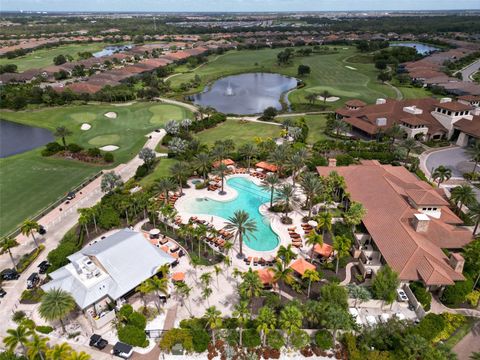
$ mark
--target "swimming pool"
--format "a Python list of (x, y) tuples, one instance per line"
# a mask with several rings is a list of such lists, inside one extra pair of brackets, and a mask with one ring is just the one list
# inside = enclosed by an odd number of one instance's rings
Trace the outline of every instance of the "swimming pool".
[(234, 200), (222, 202), (206, 198), (198, 198), (190, 203), (188, 206), (190, 213), (213, 215), (227, 219), (232, 216), (236, 210), (243, 210), (249, 213), (250, 217), (256, 224), (257, 230), (248, 238), (244, 238), (244, 244), (253, 250), (262, 251), (269, 251), (275, 249), (280, 241), (271, 228), (270, 221), (259, 212), (259, 207), (263, 204), (270, 201), (270, 193), (255, 184), (247, 178), (241, 177), (234, 177), (226, 181), (229, 186), (237, 191), (238, 195)]

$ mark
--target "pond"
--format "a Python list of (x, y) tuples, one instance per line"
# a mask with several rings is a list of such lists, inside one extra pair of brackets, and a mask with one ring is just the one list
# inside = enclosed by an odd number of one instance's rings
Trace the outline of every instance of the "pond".
[(396, 43), (390, 43), (390, 46), (399, 46), (415, 48), (418, 54), (425, 55), (439, 50), (439, 48), (429, 45), (421, 43), (407, 42), (400, 42)]
[(5, 120), (0, 119), (0, 158), (3, 158), (24, 152), (44, 145), (52, 141), (55, 139), (52, 133), (48, 130), (41, 128), (20, 124)]
[(131, 45), (112, 45), (104, 48), (103, 50), (93, 53), (93, 56), (97, 58), (100, 57), (113, 55), (114, 53), (121, 52), (129, 50), (134, 46)]
[(280, 111), (282, 107), (280, 100), (283, 94), (297, 86), (297, 79), (278, 74), (268, 73), (246, 73), (248, 74), (235, 75), (222, 78), (210, 85), (201, 93), (192, 96), (192, 99), (195, 104), (205, 106), (210, 106), (221, 112), (228, 114), (257, 114), (262, 112), (268, 107), (274, 107)]

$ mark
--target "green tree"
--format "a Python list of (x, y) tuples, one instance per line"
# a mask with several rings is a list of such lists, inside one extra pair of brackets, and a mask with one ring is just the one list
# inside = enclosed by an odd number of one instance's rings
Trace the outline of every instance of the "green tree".
[(474, 203), (469, 206), (468, 217), (473, 221), (475, 225), (472, 233), (475, 237), (480, 221), (480, 203), (476, 200)]
[(246, 143), (241, 147), (239, 148), (239, 152), (243, 157), (247, 159), (247, 169), (250, 170), (251, 161), (252, 157), (254, 157), (257, 152), (256, 146), (250, 143)]
[(344, 220), (347, 225), (351, 226), (353, 233), (355, 230), (355, 226), (359, 225), (365, 216), (367, 212), (366, 210), (361, 203), (357, 202), (352, 202), (345, 213), (344, 214)]
[(310, 74), (311, 71), (310, 66), (301, 64), (298, 66), (297, 73), (299, 77), (300, 75), (300, 77), (305, 75)]
[(255, 297), (259, 297), (263, 289), (263, 285), (257, 271), (253, 271), (250, 267), (249, 270), (241, 275), (242, 281), (239, 285), (239, 292), (242, 298), (251, 300)]
[(215, 343), (215, 330), (221, 327), (222, 326), (222, 322), (221, 311), (217, 310), (215, 306), (212, 306), (208, 308), (207, 307), (204, 317), (212, 333), (212, 342)]
[(395, 124), (389, 128), (386, 132), (386, 134), (391, 140), (390, 150), (393, 151), (393, 149), (395, 141), (404, 138), (405, 134), (406, 134), (402, 127), (399, 124)]
[(279, 249), (277, 251), (277, 258), (281, 259), (282, 263), (283, 263), (284, 267), (288, 267), (288, 266), (292, 260), (294, 260), (297, 256), (295, 252), (293, 251), (291, 243), (285, 247), (284, 245), (280, 245)]
[(0, 254), (3, 254), (8, 253), (14, 268), (17, 270), (17, 267), (12, 254), (11, 251), (12, 248), (19, 246), (19, 244), (14, 237), (4, 237), (0, 242), (0, 250), (1, 248)]
[(300, 181), (300, 185), (303, 191), (306, 198), (305, 205), (308, 209), (308, 218), (311, 218), (311, 213), (312, 211), (314, 198), (320, 194), (322, 190), (322, 183), (318, 175), (311, 172), (306, 172), (302, 177)]
[(229, 217), (228, 221), (224, 229), (235, 232), (235, 242), (238, 238), (239, 242), (239, 249), (238, 258), (244, 258), (243, 249), (243, 238), (245, 237), (247, 238), (257, 229), (256, 224), (250, 217), (250, 216), (246, 211), (242, 210), (236, 210), (233, 216)]
[(324, 319), (326, 327), (332, 331), (333, 339), (333, 343), (336, 344), (336, 338), (338, 330), (350, 330), (353, 326), (351, 317), (347, 310), (336, 305), (332, 304), (332, 306), (326, 307), (324, 315)]
[(63, 331), (65, 334), (65, 328), (63, 320), (75, 307), (75, 301), (71, 295), (67, 292), (61, 289), (55, 288), (49, 290), (42, 296), (41, 303), (39, 307), (39, 313), (41, 317), (45, 320), (50, 321), (54, 321), (58, 320), (60, 323)]
[(31, 236), (37, 248), (39, 247), (39, 245), (34, 234), (34, 232), (38, 231), (40, 230), (40, 226), (35, 220), (26, 219), (21, 226), (20, 230), (23, 235), (27, 236)]
[(352, 241), (348, 236), (344, 235), (338, 235), (334, 237), (333, 242), (333, 249), (335, 250), (336, 264), (336, 273), (338, 273), (339, 263), (340, 258), (341, 258), (348, 255), (351, 247), (352, 245)]
[(209, 154), (207, 153), (202, 152), (202, 153), (197, 154), (194, 158), (193, 162), (195, 170), (199, 171), (203, 176), (204, 181), (208, 180), (207, 179), (208, 173), (210, 171), (212, 164), (211, 158)]
[(374, 278), (372, 285), (372, 289), (374, 296), (378, 299), (380, 299), (389, 304), (393, 303), (397, 295), (396, 291), (400, 283), (397, 273), (391, 269), (387, 264), (378, 271)]
[(83, 351), (79, 352), (72, 351), (68, 357), (67, 356), (66, 360), (90, 360), (91, 358), (91, 356)]
[(468, 272), (472, 273), (475, 279), (472, 290), (476, 288), (480, 278), (480, 239), (476, 239), (467, 245), (464, 249), (465, 267)]
[(143, 161), (147, 168), (149, 171), (156, 158), (156, 152), (149, 148), (142, 148), (139, 153), (139, 158)]
[(442, 183), (449, 180), (452, 176), (452, 170), (442, 165), (440, 165), (433, 171), (432, 176), (432, 180), (437, 181), (438, 187)]
[(36, 334), (31, 335), (33, 336), (31, 341), (27, 343), (27, 354), (28, 358), (33, 360), (34, 359), (40, 358), (41, 360), (45, 360), (45, 355), (47, 351), (48, 347), (47, 348), (47, 343), (50, 339), (47, 337), (41, 337)]
[(332, 231), (332, 214), (327, 211), (323, 211), (325, 212), (320, 212), (315, 219), (318, 223), (317, 227), (322, 231), (322, 236), (324, 239), (327, 231), (330, 235)]
[(334, 304), (339, 307), (346, 309), (348, 308), (348, 293), (345, 287), (341, 286), (336, 283), (330, 283), (332, 284), (327, 284), (321, 287), (320, 292), (320, 299), (322, 303), (327, 306)]
[(190, 167), (187, 163), (183, 162), (176, 162), (178, 163), (174, 163), (170, 168), (170, 171), (171, 175), (175, 178), (178, 183), (180, 194), (181, 195), (183, 195), (183, 183), (190, 173)]
[(312, 105), (314, 104), (318, 97), (319, 96), (315, 93), (310, 92), (305, 95), (305, 99)]
[(246, 324), (251, 318), (251, 313), (248, 307), (248, 302), (246, 301), (241, 301), (235, 305), (234, 308), (232, 315), (233, 318), (236, 318), (239, 326), (239, 343), (240, 347), (242, 347), (243, 333), (244, 328)]
[(310, 296), (311, 286), (312, 282), (316, 282), (320, 281), (321, 277), (319, 273), (315, 270), (307, 269), (302, 276), (302, 280), (303, 279), (308, 281), (308, 285), (307, 298), (311, 297)]
[(288, 183), (286, 183), (279, 187), (276, 195), (276, 199), (280, 201), (280, 202), (283, 207), (284, 219), (288, 219), (288, 215), (290, 211), (292, 211), (293, 207), (298, 204), (299, 199), (297, 195), (297, 191), (295, 187)]
[(346, 286), (351, 297), (355, 299), (354, 307), (356, 308), (357, 306), (357, 302), (361, 303), (367, 301), (371, 299), (371, 295), (369, 291), (364, 286), (360, 286), (355, 284), (350, 284)]
[(278, 172), (279, 177), (282, 177), (284, 167), (287, 162), (289, 158), (289, 152), (287, 146), (278, 146), (272, 151), (268, 157), (269, 162), (270, 161), (277, 166)]
[(472, 147), (468, 149), (469, 152), (471, 156), (472, 161), (474, 161), (474, 167), (472, 171), (472, 173), (475, 173), (477, 167), (479, 162), (480, 162), (480, 141), (477, 140)]
[(161, 308), (160, 299), (161, 294), (166, 295), (168, 295), (169, 291), (168, 290), (168, 279), (165, 277), (160, 278), (155, 276), (146, 280), (151, 289), (152, 292), (156, 294), (156, 305), (159, 312)]
[(175, 184), (171, 179), (166, 177), (162, 177), (155, 182), (153, 186), (154, 191), (158, 191), (158, 192), (163, 194), (164, 196), (164, 203), (168, 205), (169, 197), (169, 193), (170, 191), (174, 191), (176, 189), (176, 185)]
[(256, 318), (257, 324), (257, 330), (260, 334), (262, 341), (263, 346), (267, 345), (266, 344), (266, 338), (269, 332), (275, 330), (277, 319), (275, 312), (268, 306), (263, 306), (265, 307), (260, 308), (257, 319)]
[(289, 347), (291, 335), (295, 332), (299, 330), (302, 326), (303, 314), (297, 306), (293, 305), (287, 305), (281, 310), (279, 318), (279, 324), (282, 330), (284, 330), (287, 334), (287, 347)]
[(330, 92), (328, 90), (324, 90), (321, 95), (323, 99), (324, 104), (326, 104), (327, 99), (331, 96)]
[(213, 172), (221, 178), (221, 190), (219, 193), (220, 195), (224, 195), (225, 193), (224, 189), (225, 177), (228, 170), (228, 168), (222, 161), (216, 168)]
[(21, 346), (24, 354), (26, 354), (27, 346), (29, 339), (33, 332), (28, 328), (24, 326), (20, 325), (15, 329), (9, 329), (5, 332), (8, 334), (3, 338), (3, 341), (8, 350), (14, 352), (18, 346)]
[(279, 293), (279, 297), (281, 300), (282, 293), (280, 285), (277, 284), (281, 281), (282, 281), (286, 284), (292, 284), (294, 280), (292, 274), (293, 270), (290, 268), (285, 266), (281, 261), (277, 261), (274, 266), (273, 269), (274, 275), (273, 277), (274, 281), (278, 286)]
[(67, 343), (63, 343), (61, 344), (57, 344), (52, 348), (51, 348), (46, 351), (46, 355), (48, 360), (64, 360), (68, 358), (72, 352), (73, 351), (72, 347), (68, 344)]
[(413, 150), (417, 147), (417, 141), (413, 138), (407, 138), (401, 143), (401, 147), (405, 149), (406, 151), (406, 155), (405, 159), (408, 159), (411, 152)]
[(273, 201), (276, 187), (277, 187), (280, 181), (278, 176), (274, 173), (270, 174), (268, 174), (262, 182), (262, 186), (265, 190), (270, 191), (270, 210), (273, 206)]
[(323, 246), (323, 237), (320, 233), (319, 235), (315, 230), (312, 230), (308, 235), (306, 240), (306, 244), (310, 246), (312, 246), (310, 254), (310, 258), (313, 259), (314, 257), (314, 253), (315, 245)]
[(103, 176), (101, 182), (101, 191), (105, 193), (110, 193), (116, 188), (123, 185), (123, 180), (122, 182), (121, 177), (112, 171), (110, 172), (106, 172)]
[(67, 147), (66, 138), (67, 137), (72, 135), (72, 133), (69, 129), (64, 126), (60, 126), (58, 127), (57, 127), (54, 133), (54, 136), (59, 137), (62, 139), (63, 146), (66, 147)]
[(471, 186), (467, 185), (462, 185), (454, 188), (451, 192), (451, 199), (457, 207), (457, 214), (460, 214), (464, 205), (468, 207), (475, 203), (476, 199), (476, 195)]

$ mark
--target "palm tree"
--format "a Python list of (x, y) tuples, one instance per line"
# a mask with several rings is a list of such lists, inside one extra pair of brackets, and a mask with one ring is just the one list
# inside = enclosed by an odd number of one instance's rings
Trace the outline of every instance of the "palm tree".
[(326, 211), (318, 214), (316, 218), (317, 223), (318, 223), (317, 227), (322, 231), (322, 235), (324, 239), (324, 237), (327, 232), (331, 234), (332, 230), (332, 215), (330, 212)]
[(249, 267), (249, 270), (241, 275), (243, 281), (239, 286), (239, 292), (242, 297), (247, 299), (251, 299), (260, 296), (263, 289), (263, 285), (259, 277), (258, 272), (254, 271)]
[[(174, 284), (177, 294), (181, 299), (181, 302), (183, 306), (185, 303), (185, 299), (188, 299), (192, 290), (192, 288), (188, 286), (185, 282), (175, 282)], [(187, 309), (190, 315), (191, 317), (192, 315), (190, 308), (186, 306)]]
[(371, 294), (365, 287), (352, 284), (347, 285), (350, 297), (354, 298), (355, 300), (354, 306), (356, 309), (357, 305), (357, 301), (363, 302), (367, 301), (371, 299)]
[(262, 343), (264, 347), (266, 344), (266, 338), (268, 334), (271, 330), (274, 330), (277, 322), (277, 318), (275, 313), (269, 306), (263, 306), (259, 311), (258, 316), (256, 320), (258, 325), (257, 330), (261, 335)]
[(32, 236), (34, 242), (37, 248), (39, 247), (39, 246), (35, 237), (34, 233), (35, 231), (39, 231), (40, 227), (40, 226), (37, 222), (33, 220), (28, 219), (23, 222), (23, 223), (21, 227), (21, 233), (26, 236)]
[(153, 189), (158, 192), (164, 194), (164, 203), (167, 204), (169, 199), (169, 193), (170, 191), (174, 191), (176, 187), (175, 183), (169, 178), (165, 177), (162, 177), (154, 184)]
[(204, 272), (200, 277), (200, 279), (204, 287), (208, 287), (211, 283), (212, 278), (212, 274), (209, 272)]
[(330, 96), (331, 95), (328, 90), (324, 90), (322, 93), (323, 101), (325, 105), (326, 101)]
[(348, 131), (350, 128), (349, 124), (344, 121), (340, 119), (334, 119), (332, 123), (332, 127), (335, 132), (337, 139), (343, 131), (343, 133), (344, 133)]
[(471, 186), (467, 185), (462, 185), (454, 188), (451, 192), (451, 199), (457, 207), (457, 214), (460, 214), (464, 205), (468, 207), (473, 204), (476, 200), (475, 192), (473, 190)]
[(308, 218), (310, 218), (312, 210), (314, 197), (321, 193), (323, 187), (320, 179), (317, 174), (309, 172), (302, 176), (300, 183), (306, 198), (305, 205), (308, 209)]
[(359, 225), (366, 214), (366, 210), (361, 203), (357, 202), (352, 202), (349, 207), (347, 211), (345, 211), (344, 216), (344, 220), (346, 224), (352, 227), (352, 232), (356, 231), (355, 230), (355, 226)]
[(279, 189), (276, 195), (276, 198), (279, 199), (284, 208), (284, 219), (288, 219), (288, 215), (292, 208), (298, 203), (299, 199), (296, 193), (296, 188), (291, 185), (292, 184), (284, 183)]
[(333, 249), (335, 250), (336, 254), (336, 273), (338, 273), (339, 261), (340, 258), (345, 256), (349, 254), (350, 249), (352, 245), (352, 242), (350, 238), (344, 235), (342, 236), (335, 236), (333, 242)]
[(66, 360), (90, 360), (91, 358), (92, 357), (88, 354), (82, 351), (78, 353), (79, 352), (72, 351), (68, 357), (67, 356)]
[(238, 258), (244, 258), (243, 249), (243, 239), (244, 235), (248, 240), (249, 235), (257, 230), (256, 223), (252, 220), (247, 212), (243, 210), (236, 210), (233, 216), (229, 218), (224, 229), (235, 232), (235, 242), (238, 237), (239, 243), (239, 249)]
[(178, 182), (179, 187), (180, 191), (180, 195), (183, 195), (183, 182), (190, 172), (190, 168), (188, 164), (184, 162), (178, 162), (173, 164), (170, 168), (170, 172), (171, 174)]
[(311, 251), (310, 257), (313, 261), (314, 255), (314, 251), (315, 245), (323, 246), (323, 236), (319, 234), (314, 230), (312, 230), (308, 235), (306, 240), (306, 244), (312, 246)]
[(307, 93), (307, 95), (305, 95), (305, 99), (312, 105), (315, 103), (315, 99), (316, 100), (318, 95), (315, 93)]
[(300, 329), (302, 325), (303, 315), (299, 308), (294, 305), (287, 305), (281, 310), (279, 320), (279, 324), (282, 329), (287, 333), (287, 347), (289, 347), (290, 339), (292, 334)]
[(293, 260), (297, 257), (296, 253), (292, 250), (292, 245), (290, 244), (285, 247), (286, 246), (281, 245), (277, 251), (277, 255), (276, 253), (277, 258), (281, 259), (281, 260), (286, 268), (290, 263)]
[(209, 326), (212, 333), (212, 342), (215, 343), (215, 329), (220, 328), (222, 325), (221, 311), (217, 310), (215, 306), (210, 306), (212, 307), (207, 308), (204, 316), (205, 320), (206, 318), (207, 326)]
[(278, 146), (270, 155), (268, 159), (276, 165), (278, 170), (279, 177), (281, 177), (283, 173), (283, 169), (289, 157), (289, 152), (287, 147), (285, 146)]
[(239, 152), (243, 157), (247, 159), (247, 169), (250, 170), (251, 160), (252, 157), (255, 156), (255, 155), (257, 151), (256, 147), (252, 144), (251, 143), (247, 143), (240, 147)]
[(228, 168), (222, 161), (216, 168), (214, 171), (215, 174), (221, 177), (221, 190), (219, 193), (220, 195), (224, 195), (225, 194), (224, 187), (224, 181), (227, 170), (228, 172)]
[(472, 173), (475, 173), (477, 167), (479, 162), (480, 162), (480, 141), (477, 140), (473, 146), (468, 150), (471, 156), (471, 158), (474, 162), (474, 167), (472, 171)]
[(404, 138), (405, 132), (400, 125), (396, 124), (393, 125), (393, 126), (389, 128), (386, 132), (386, 135), (391, 138), (391, 143), (390, 147), (392, 151), (394, 146), (395, 140)]
[[(292, 274), (293, 270), (280, 261), (277, 261), (273, 269), (274, 275), (274, 281), (277, 285), (280, 281), (282, 281), (286, 284), (290, 284), (294, 281), (293, 278)], [(282, 294), (280, 285), (278, 285), (279, 295), (280, 300), (282, 295)]]
[(273, 202), (275, 190), (276, 187), (279, 183), (279, 178), (277, 174), (273, 173), (271, 173), (266, 176), (262, 183), (262, 188), (266, 189), (264, 190), (270, 191), (270, 210), (273, 206)]
[(216, 278), (217, 285), (217, 289), (219, 289), (219, 274), (220, 274), (222, 270), (220, 266), (216, 265), (214, 265), (214, 270)]
[(3, 341), (8, 350), (15, 353), (15, 349), (20, 345), (23, 349), (23, 353), (26, 354), (26, 346), (28, 342), (30, 335), (32, 335), (32, 331), (28, 328), (24, 326), (20, 325), (15, 329), (9, 329), (6, 331), (8, 335), (3, 338)]
[(31, 341), (27, 343), (27, 355), (29, 359), (37, 359), (39, 356), (41, 360), (45, 360), (45, 353), (47, 352), (48, 346), (47, 348), (47, 343), (50, 339), (47, 337), (41, 337), (36, 334), (33, 334), (32, 339)]
[(168, 295), (168, 281), (167, 277), (159, 278), (155, 276), (151, 278), (146, 280), (151, 289), (151, 292), (154, 292), (156, 295), (156, 300), (157, 309), (159, 312), (161, 308), (160, 299), (160, 294), (167, 295)]
[(235, 305), (234, 308), (232, 315), (233, 318), (236, 318), (239, 325), (239, 344), (241, 348), (242, 346), (242, 340), (244, 327), (248, 321), (249, 320), (251, 319), (251, 312), (248, 307), (248, 302), (246, 301), (241, 301)]
[(438, 181), (438, 188), (442, 182), (448, 181), (452, 176), (452, 170), (442, 165), (440, 165), (433, 171), (432, 175), (432, 179)]
[(468, 215), (470, 218), (475, 224), (472, 234), (475, 235), (477, 231), (480, 221), (480, 203), (477, 201), (474, 202), (474, 203), (469, 206), (469, 210)]
[(406, 159), (408, 159), (411, 151), (417, 146), (417, 141), (413, 138), (407, 138), (402, 142), (401, 147), (405, 148), (406, 152)]
[(50, 321), (54, 321), (59, 320), (63, 331), (65, 334), (65, 327), (62, 319), (68, 315), (75, 307), (75, 301), (71, 295), (67, 292), (58, 288), (54, 288), (49, 290), (42, 296), (41, 303), (39, 309), (39, 313), (41, 317), (45, 320)]
[(320, 281), (321, 277), (319, 273), (315, 270), (307, 269), (302, 276), (302, 280), (303, 279), (308, 281), (308, 285), (307, 298), (311, 297), (310, 296), (311, 287), (311, 283), (314, 282)]
[(209, 298), (213, 292), (213, 291), (210, 287), (206, 286), (202, 289), (202, 296), (204, 300), (207, 300), (207, 304), (210, 305), (209, 302)]
[(292, 170), (292, 185), (295, 186), (295, 183), (297, 172), (301, 170), (305, 164), (306, 159), (308, 154), (307, 154), (306, 150), (299, 150), (299, 151), (293, 154), (290, 158), (287, 163), (288, 167)]
[(6, 237), (1, 240), (0, 245), (0, 250), (1, 248), (0, 254), (4, 254), (4, 253), (8, 252), (9, 255), (14, 268), (17, 270), (17, 267), (12, 254), (11, 251), (12, 248), (19, 246), (19, 244), (14, 237)]
[(207, 179), (208, 172), (210, 171), (212, 164), (211, 158), (209, 154), (204, 152), (200, 153), (195, 156), (193, 161), (195, 170), (199, 171), (203, 176), (204, 181), (208, 180)]
[(62, 141), (64, 147), (67, 147), (66, 139), (65, 138), (72, 135), (72, 133), (69, 129), (64, 126), (59, 126), (61, 127), (57, 127), (55, 131), (54, 136), (59, 137), (61, 137)]
[(51, 348), (46, 351), (46, 355), (48, 360), (64, 360), (68, 358), (72, 351), (73, 350), (71, 346), (66, 343), (61, 343), (63, 344), (58, 344)]

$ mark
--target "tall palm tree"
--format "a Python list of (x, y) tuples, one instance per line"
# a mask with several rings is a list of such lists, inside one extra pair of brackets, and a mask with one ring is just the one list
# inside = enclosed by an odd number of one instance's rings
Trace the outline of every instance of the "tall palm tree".
[(454, 188), (451, 192), (451, 199), (455, 204), (457, 208), (457, 214), (460, 214), (464, 205), (468, 207), (468, 206), (472, 205), (476, 201), (476, 197), (474, 192), (471, 186), (467, 185), (462, 185)]
[[(174, 284), (176, 291), (177, 295), (181, 300), (181, 304), (184, 305), (185, 303), (185, 299), (188, 299), (191, 293), (192, 289), (192, 288), (188, 286), (185, 282), (175, 282)], [(191, 309), (190, 311), (190, 306), (185, 306), (189, 312), (190, 316), (192, 316)]]
[(38, 244), (34, 234), (35, 231), (39, 231), (40, 227), (40, 226), (36, 221), (28, 219), (26, 219), (23, 223), (21, 227), (21, 233), (26, 236), (32, 236), (34, 242), (37, 248), (39, 247), (39, 244)]
[(216, 160), (220, 162), (226, 158), (227, 158), (228, 154), (228, 150), (225, 146), (221, 144), (217, 144), (212, 150), (211, 153), (212, 157)]
[(50, 321), (54, 321), (59, 320), (63, 331), (65, 334), (65, 328), (63, 320), (75, 307), (75, 301), (71, 295), (67, 292), (58, 288), (54, 288), (49, 290), (42, 296), (41, 303), (39, 309), (39, 313), (41, 317), (45, 320)]
[(474, 167), (472, 171), (472, 173), (475, 173), (477, 167), (479, 162), (480, 162), (480, 141), (477, 140), (474, 145), (470, 148), (468, 150), (471, 156), (471, 158), (474, 162)]
[(332, 122), (332, 127), (335, 132), (337, 139), (343, 131), (343, 133), (344, 133), (348, 131), (350, 128), (349, 124), (344, 121), (341, 119), (334, 119)]
[(193, 162), (195, 170), (199, 171), (202, 175), (205, 182), (207, 179), (208, 172), (210, 171), (212, 164), (211, 158), (209, 154), (204, 152), (197, 154), (194, 158)]
[(315, 230), (312, 230), (308, 235), (306, 240), (306, 244), (312, 246), (310, 256), (311, 259), (315, 258), (314, 257), (314, 253), (315, 245), (323, 246), (323, 237), (320, 233), (319, 235)]
[(359, 225), (366, 214), (366, 210), (361, 203), (357, 202), (352, 202), (349, 207), (347, 211), (345, 211), (344, 216), (344, 220), (347, 225), (351, 226), (353, 233), (355, 230), (355, 226)]
[(307, 172), (307, 173), (303, 175), (300, 181), (300, 186), (301, 186), (306, 198), (305, 205), (308, 209), (308, 217), (310, 219), (313, 206), (313, 201), (315, 197), (321, 193), (323, 187), (320, 179), (317, 174), (311, 172)]
[(66, 138), (67, 137), (72, 135), (72, 133), (69, 129), (64, 126), (59, 126), (61, 127), (57, 127), (55, 131), (54, 136), (59, 137), (61, 137), (62, 141), (64, 147), (67, 147)]
[(20, 325), (15, 329), (7, 329), (7, 335), (2, 339), (5, 345), (9, 351), (14, 352), (19, 345), (22, 347), (24, 355), (26, 352), (26, 346), (29, 340), (29, 338), (32, 334), (32, 331), (28, 328), (24, 326)]
[(250, 170), (251, 161), (252, 157), (254, 157), (257, 151), (256, 146), (250, 143), (247, 143), (240, 147), (239, 152), (243, 157), (247, 159), (247, 169)]
[(239, 249), (238, 258), (244, 258), (243, 249), (243, 241), (244, 235), (247, 239), (251, 234), (257, 230), (256, 223), (252, 220), (247, 212), (243, 210), (236, 210), (233, 216), (231, 216), (226, 224), (225, 229), (231, 231), (235, 232), (235, 242), (238, 238), (239, 242)]
[(258, 325), (257, 330), (261, 335), (262, 343), (264, 347), (266, 344), (266, 338), (269, 332), (275, 329), (277, 321), (276, 313), (268, 306), (264, 306), (259, 310), (259, 314), (256, 320)]
[(9, 255), (14, 268), (17, 270), (17, 267), (12, 254), (11, 251), (12, 248), (19, 246), (19, 244), (14, 237), (4, 237), (0, 242), (0, 250), (1, 248), (0, 254), (3, 254), (8, 252)]
[(289, 157), (289, 152), (287, 147), (285, 146), (279, 146), (269, 155), (268, 160), (272, 162), (277, 166), (279, 177), (281, 177), (283, 173), (283, 170), (287, 161)]
[(406, 159), (408, 159), (410, 154), (412, 150), (416, 148), (417, 144), (417, 141), (413, 138), (407, 138), (402, 142), (401, 147), (402, 147), (407, 151), (406, 154)]
[(176, 187), (175, 183), (169, 178), (165, 177), (162, 177), (155, 182), (153, 186), (154, 191), (158, 191), (160, 193), (164, 194), (164, 203), (167, 204), (169, 199), (169, 193), (170, 191), (174, 191)]
[(389, 128), (386, 132), (386, 134), (391, 140), (390, 149), (393, 150), (393, 145), (394, 147), (395, 140), (401, 139), (404, 137), (405, 133), (405, 132), (400, 125), (396, 124), (395, 124)]
[(72, 351), (68, 357), (67, 356), (66, 360), (91, 360), (91, 356), (83, 351), (79, 352)]
[(222, 323), (221, 312), (217, 310), (215, 306), (210, 306), (212, 307), (207, 308), (204, 316), (205, 320), (206, 318), (207, 326), (209, 326), (212, 333), (212, 342), (215, 343), (215, 331), (216, 329), (221, 327)]
[(279, 183), (279, 178), (277, 174), (273, 173), (271, 173), (266, 176), (262, 183), (262, 188), (266, 189), (264, 190), (270, 191), (270, 210), (273, 206), (273, 202), (275, 190), (276, 187)]
[(295, 252), (293, 251), (292, 246), (291, 244), (290, 244), (285, 247), (286, 246), (281, 245), (277, 251), (277, 255), (276, 253), (277, 258), (281, 259), (285, 267), (289, 267), (288, 266), (292, 260), (294, 260), (297, 256)]
[(274, 282), (278, 285), (279, 297), (281, 300), (282, 293), (280, 285), (277, 284), (281, 281), (282, 281), (286, 284), (290, 284), (294, 281), (293, 278), (292, 274), (293, 270), (280, 261), (277, 261), (274, 266), (273, 270), (274, 274), (273, 279), (274, 277)]
[(330, 235), (332, 231), (332, 215), (330, 212), (326, 211), (327, 212), (322, 212), (317, 215), (316, 220), (318, 224), (317, 227), (322, 231), (322, 235), (324, 239), (325, 238), (325, 234), (328, 232)]
[(320, 281), (321, 277), (319, 273), (315, 270), (307, 269), (302, 276), (302, 279), (307, 280), (308, 282), (307, 298), (311, 297), (310, 296), (311, 286), (312, 282), (316, 282)]
[(46, 355), (48, 360), (64, 360), (68, 358), (71, 353), (73, 349), (70, 345), (66, 343), (61, 343), (63, 344), (58, 344), (51, 348), (46, 351)]
[(219, 289), (219, 276), (222, 271), (221, 267), (217, 265), (214, 265), (214, 270), (216, 278), (217, 285), (217, 289)]
[(233, 318), (236, 318), (239, 326), (239, 344), (241, 348), (242, 346), (243, 331), (246, 324), (251, 318), (251, 312), (248, 307), (248, 302), (246, 301), (241, 301), (235, 305), (234, 308), (232, 315)]
[(280, 327), (287, 333), (287, 348), (290, 344), (290, 338), (292, 334), (300, 329), (302, 325), (303, 315), (300, 309), (296, 306), (292, 304), (293, 305), (288, 305), (283, 308), (280, 313), (279, 322)]
[(156, 304), (159, 312), (161, 308), (160, 299), (161, 294), (166, 295), (168, 295), (168, 281), (167, 277), (159, 278), (155, 276), (147, 280), (148, 283), (151, 288), (151, 291), (155, 293), (156, 295), (156, 300), (157, 298)]
[(326, 104), (327, 99), (331, 96), (331, 95), (328, 90), (324, 90), (323, 92), (322, 90), (322, 95), (324, 104)]
[(288, 219), (288, 215), (291, 210), (294, 206), (298, 204), (299, 199), (297, 195), (296, 188), (291, 185), (292, 184), (285, 183), (277, 190), (276, 198), (280, 201), (284, 208), (284, 219)]
[(47, 351), (48, 347), (47, 348), (47, 343), (50, 339), (47, 337), (41, 337), (36, 334), (33, 334), (32, 339), (31, 341), (27, 343), (27, 355), (29, 359), (37, 359), (38, 357), (42, 360), (45, 360), (45, 355)]
[(220, 195), (224, 195), (225, 194), (224, 187), (224, 182), (226, 174), (227, 170), (228, 172), (228, 168), (222, 161), (216, 168), (214, 171), (215, 174), (221, 177), (221, 189), (219, 193)]
[(440, 165), (433, 171), (432, 175), (432, 179), (437, 181), (439, 187), (442, 182), (448, 181), (452, 176), (452, 170), (442, 165)]
[(184, 162), (178, 162), (173, 164), (170, 168), (170, 172), (173, 177), (177, 180), (179, 186), (180, 194), (181, 195), (183, 195), (183, 183), (186, 177), (188, 177), (190, 173), (190, 168), (188, 164)]
[(296, 177), (298, 172), (299, 171), (304, 167), (306, 159), (308, 154), (307, 154), (306, 150), (302, 149), (293, 154), (288, 160), (287, 164), (288, 168), (292, 170), (292, 185), (295, 186)]
[(469, 206), (469, 210), (468, 215), (470, 218), (475, 224), (472, 234), (475, 235), (477, 231), (478, 227), (480, 223), (480, 203), (477, 201), (474, 202), (474, 203)]
[(241, 275), (243, 281), (239, 286), (239, 292), (242, 297), (251, 300), (252, 298), (260, 296), (263, 289), (263, 285), (257, 271), (253, 271), (250, 267), (249, 270)]
[(338, 273), (339, 263), (340, 258), (345, 256), (349, 254), (350, 249), (352, 245), (352, 242), (350, 238), (344, 235), (342, 236), (335, 236), (333, 242), (333, 249), (335, 250), (336, 254), (336, 273)]
[(209, 298), (213, 292), (213, 291), (210, 287), (206, 286), (202, 289), (202, 298), (205, 300), (207, 300), (207, 304), (210, 305), (209, 300)]
[(212, 273), (208, 272), (204, 272), (206, 273), (202, 273), (202, 276), (201, 274), (200, 279), (204, 287), (208, 287), (211, 283), (212, 279)]

